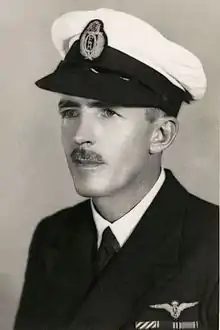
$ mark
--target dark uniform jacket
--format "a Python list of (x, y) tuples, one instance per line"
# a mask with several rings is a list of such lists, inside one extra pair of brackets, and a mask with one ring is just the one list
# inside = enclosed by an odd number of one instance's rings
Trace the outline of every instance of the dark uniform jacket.
[(190, 194), (179, 184), (170, 171), (166, 171), (166, 180), (155, 199), (138, 224), (126, 243), (99, 275), (95, 277), (95, 264), (97, 249), (97, 235), (89, 201), (83, 202), (74, 207), (67, 208), (41, 221), (36, 229), (31, 243), (23, 290), (15, 323), (15, 330), (123, 330), (156, 328), (161, 329), (186, 329), (217, 330), (218, 308), (218, 240), (217, 207)]

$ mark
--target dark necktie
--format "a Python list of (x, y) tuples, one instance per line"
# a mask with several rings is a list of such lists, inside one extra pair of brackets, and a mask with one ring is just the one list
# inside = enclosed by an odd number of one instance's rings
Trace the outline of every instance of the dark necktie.
[(97, 254), (97, 271), (100, 272), (108, 263), (115, 253), (119, 251), (120, 247), (120, 246), (116, 238), (109, 227), (107, 227), (103, 232), (101, 244)]

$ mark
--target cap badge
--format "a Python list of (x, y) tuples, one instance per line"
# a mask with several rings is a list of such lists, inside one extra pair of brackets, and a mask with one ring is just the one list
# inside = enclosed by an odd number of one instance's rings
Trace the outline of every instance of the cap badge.
[(80, 52), (83, 57), (88, 60), (93, 60), (99, 58), (102, 53), (104, 49), (107, 44), (107, 36), (104, 30), (104, 23), (100, 20), (96, 19), (89, 22), (83, 31), (80, 37)]

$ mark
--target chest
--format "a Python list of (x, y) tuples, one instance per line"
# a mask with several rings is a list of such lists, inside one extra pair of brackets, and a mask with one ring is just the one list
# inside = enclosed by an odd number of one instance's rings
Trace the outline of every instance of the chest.
[[(180, 267), (176, 272), (168, 274), (166, 270), (161, 269), (162, 275), (161, 284), (157, 281), (152, 281), (152, 287), (149, 287), (143, 294), (139, 301), (135, 304), (132, 319), (120, 330), (147, 329), (199, 329), (203, 330), (206, 329), (207, 318), (207, 300), (210, 294), (206, 279), (202, 274), (198, 262), (194, 261)], [(164, 280), (163, 275), (168, 277)]]

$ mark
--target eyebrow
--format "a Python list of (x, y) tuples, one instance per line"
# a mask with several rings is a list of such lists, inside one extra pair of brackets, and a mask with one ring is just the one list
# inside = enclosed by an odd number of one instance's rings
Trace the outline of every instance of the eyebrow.
[(65, 108), (70, 107), (81, 107), (81, 104), (78, 102), (69, 100), (61, 99), (58, 104), (58, 106), (59, 110), (60, 110), (65, 107)]
[[(62, 110), (62, 108), (73, 108), (73, 107), (77, 108), (81, 108), (82, 105), (79, 102), (71, 100), (61, 99), (58, 104), (59, 111), (60, 110)], [(110, 103), (101, 101), (90, 101), (92, 102), (88, 102), (87, 106), (91, 108), (95, 107), (100, 108), (118, 108), (119, 106), (114, 105)]]

